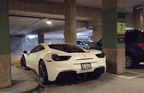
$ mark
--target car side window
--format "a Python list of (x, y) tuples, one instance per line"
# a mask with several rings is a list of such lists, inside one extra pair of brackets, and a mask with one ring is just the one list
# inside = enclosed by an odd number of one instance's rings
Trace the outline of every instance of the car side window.
[(46, 49), (41, 45), (39, 45), (35, 47), (29, 52), (32, 53), (39, 52), (40, 51), (44, 49)]

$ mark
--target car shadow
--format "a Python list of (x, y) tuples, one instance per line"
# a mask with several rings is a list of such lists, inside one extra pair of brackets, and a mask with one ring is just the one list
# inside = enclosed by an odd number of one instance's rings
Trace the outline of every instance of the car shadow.
[(47, 87), (60, 86), (65, 86), (70, 85), (68, 86), (75, 85), (79, 85), (77, 84), (91, 81), (98, 79), (99, 78), (94, 78), (96, 79), (89, 77), (85, 78), (81, 78), (71, 79), (66, 79), (52, 82), (48, 82), (50, 83), (48, 85), (44, 85), (39, 82), (40, 86), (43, 88)]
[(82, 82), (87, 82), (98, 79), (99, 78), (86, 77), (82, 77), (84, 78), (78, 78), (70, 80), (71, 79), (60, 80), (62, 81), (57, 81), (54, 83), (52, 84), (58, 84), (56, 85), (62, 86), (69, 85), (78, 84)]

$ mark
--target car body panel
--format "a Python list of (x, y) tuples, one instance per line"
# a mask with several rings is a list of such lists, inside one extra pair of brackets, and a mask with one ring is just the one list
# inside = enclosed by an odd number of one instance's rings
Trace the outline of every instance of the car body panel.
[[(49, 47), (47, 46), (50, 44), (46, 43), (44, 44), (39, 44), (42, 45), (45, 49), (38, 52), (32, 53), (24, 54), (26, 61), (26, 65), (31, 68), (36, 70), (37, 74), (38, 72), (38, 67), (40, 60), (43, 60), (46, 66), (48, 75), (48, 80), (51, 81), (55, 81), (59, 73), (67, 71), (76, 71), (76, 74), (83, 73), (91, 72), (95, 70), (95, 69), (99, 67), (103, 67), (106, 68), (106, 57), (100, 58), (97, 57), (96, 54), (99, 54), (103, 52), (97, 50), (93, 51), (89, 51), (81, 52), (70, 53), (54, 49), (52, 49)], [(53, 54), (57, 54), (59, 56), (71, 56), (70, 59), (63, 61), (54, 61), (51, 56)], [(90, 69), (82, 70), (82, 65), (84, 66), (88, 65), (89, 66), (90, 64), (91, 68)]]
[(125, 37), (126, 39), (126, 43), (125, 41), (126, 47), (126, 53), (128, 53), (132, 55), (133, 55), (134, 59), (135, 57), (136, 62), (138, 62), (138, 63), (142, 61), (144, 61), (144, 48), (142, 48), (137, 44), (142, 43), (144, 43), (144, 32), (139, 30), (129, 30), (131, 31), (126, 31)]

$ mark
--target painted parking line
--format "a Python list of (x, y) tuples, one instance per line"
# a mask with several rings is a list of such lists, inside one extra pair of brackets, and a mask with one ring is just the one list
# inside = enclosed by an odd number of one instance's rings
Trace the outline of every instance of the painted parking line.
[(135, 72), (131, 71), (126, 71), (126, 73), (121, 75), (119, 75), (111, 74), (111, 75), (122, 78), (126, 79), (130, 79), (137, 78), (143, 76), (144, 76), (144, 74), (142, 73)]
[(125, 71), (128, 72), (138, 74), (144, 74), (144, 73), (141, 73), (133, 71)]
[(121, 75), (117, 77), (128, 79), (138, 78), (139, 77), (144, 76), (144, 74), (142, 74), (140, 75), (132, 76), (130, 77), (123, 76)]

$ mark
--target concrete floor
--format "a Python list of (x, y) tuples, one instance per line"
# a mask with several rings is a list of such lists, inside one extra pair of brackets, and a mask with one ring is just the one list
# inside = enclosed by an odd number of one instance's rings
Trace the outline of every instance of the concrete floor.
[(73, 82), (68, 82), (61, 85), (60, 85), (56, 83), (50, 85), (44, 86), (39, 87), (36, 91), (32, 92), (33, 93), (143, 93), (144, 91), (144, 65), (142, 65), (135, 69), (130, 69), (126, 70), (126, 73), (122, 75), (118, 75), (110, 74), (107, 73), (101, 76), (99, 79), (91, 80), (80, 81), (76, 84)]
[[(59, 85), (61, 84), (54, 83), (50, 85), (44, 86), (42, 85), (37, 89), (30, 93), (144, 93), (144, 64), (142, 64), (135, 69), (127, 69), (125, 74), (120, 75), (116, 75), (107, 73), (101, 76), (99, 79), (91, 80), (77, 81), (79, 82), (75, 84), (75, 82), (67, 82), (63, 84)], [(24, 71), (22, 72), (28, 75), (33, 78), (34, 78), (35, 81), (38, 82), (38, 76), (32, 71)], [(20, 56), (19, 56), (12, 60), (19, 60), (20, 58)], [(21, 69), (20, 67), (19, 69)]]

